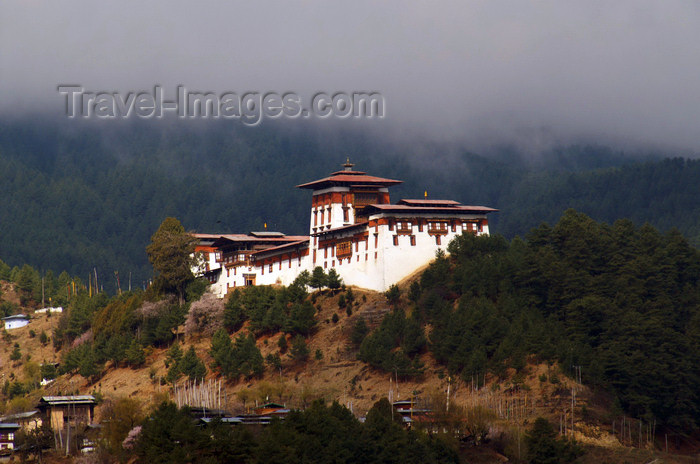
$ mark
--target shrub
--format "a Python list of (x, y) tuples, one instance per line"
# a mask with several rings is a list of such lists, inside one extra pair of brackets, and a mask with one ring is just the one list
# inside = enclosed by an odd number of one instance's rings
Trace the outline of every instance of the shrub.
[(185, 331), (187, 335), (191, 335), (199, 333), (205, 336), (210, 336), (224, 326), (224, 302), (211, 293), (206, 293), (200, 299), (192, 303), (189, 310), (185, 324)]

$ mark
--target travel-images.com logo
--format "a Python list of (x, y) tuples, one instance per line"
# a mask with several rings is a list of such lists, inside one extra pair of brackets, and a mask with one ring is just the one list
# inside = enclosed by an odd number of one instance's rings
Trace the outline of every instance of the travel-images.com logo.
[(314, 94), (309, 105), (305, 107), (303, 98), (293, 92), (280, 93), (274, 92), (247, 92), (240, 94), (233, 92), (216, 93), (212, 92), (190, 92), (184, 85), (177, 86), (174, 99), (166, 99), (163, 88), (159, 85), (154, 86), (153, 92), (130, 92), (123, 94), (119, 92), (87, 91), (81, 85), (58, 85), (57, 90), (65, 99), (66, 116), (73, 118), (125, 119), (134, 116), (140, 118), (162, 118), (168, 115), (184, 118), (238, 119), (246, 125), (257, 125), (265, 118), (315, 118), (324, 119), (333, 117), (340, 118), (385, 118), (385, 98), (379, 92), (337, 92), (332, 94), (321, 92)]

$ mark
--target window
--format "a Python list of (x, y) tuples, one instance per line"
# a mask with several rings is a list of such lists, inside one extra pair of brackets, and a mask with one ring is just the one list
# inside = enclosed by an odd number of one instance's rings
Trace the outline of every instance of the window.
[(397, 222), (397, 233), (402, 234), (410, 234), (411, 232), (412, 223), (408, 221), (401, 221)]
[(436, 242), (437, 245), (441, 245), (441, 236), (439, 235), (437, 235), (435, 236)]
[(416, 246), (416, 239), (414, 235), (411, 235), (410, 238), (410, 242), (411, 246)]
[(394, 221), (392, 220), (391, 219), (388, 223), (388, 229), (391, 231), (395, 230), (394, 229)]
[(447, 234), (447, 221), (432, 221), (428, 223), (428, 234), (438, 234), (442, 235)]
[(418, 230), (419, 232), (423, 232), (423, 222), (424, 221), (420, 220), (418, 222)]
[(341, 258), (352, 255), (352, 242), (349, 240), (341, 242), (336, 243), (336, 257)]
[(273, 265), (271, 262), (269, 265), (269, 272), (273, 272)]
[(399, 236), (395, 235), (393, 237), (393, 242), (394, 246), (398, 246), (399, 242), (398, 241), (398, 237)]

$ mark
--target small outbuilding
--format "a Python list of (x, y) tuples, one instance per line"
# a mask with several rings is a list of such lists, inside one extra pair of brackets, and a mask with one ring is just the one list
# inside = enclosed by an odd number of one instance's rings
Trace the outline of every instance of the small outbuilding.
[(15, 315), (9, 316), (2, 318), (4, 325), (5, 330), (9, 330), (24, 327), (29, 324), (29, 316), (22, 314)]
[(0, 423), (0, 455), (5, 454), (14, 450), (14, 446), (15, 434), (20, 427), (19, 423)]

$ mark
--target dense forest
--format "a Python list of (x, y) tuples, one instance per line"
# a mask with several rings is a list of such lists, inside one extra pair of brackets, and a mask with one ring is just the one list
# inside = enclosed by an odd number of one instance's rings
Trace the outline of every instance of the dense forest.
[[(541, 361), (558, 361), (565, 373), (574, 376), (574, 366), (579, 366), (583, 382), (612, 393), (620, 410), (684, 433), (698, 429), (700, 421), (700, 253), (675, 230), (662, 234), (649, 225), (636, 228), (630, 220), (620, 220), (611, 225), (597, 222), (583, 214), (569, 209), (554, 227), (543, 225), (530, 231), (524, 240), (517, 238), (509, 242), (501, 236), (460, 236), (449, 245), (450, 256), (439, 255), (404, 297), (412, 311), (408, 318), (399, 310), (387, 316), (381, 326), (361, 341), (360, 358), (379, 368), (408, 375), (420, 375), (417, 354), (426, 349), (454, 375), (461, 375), (465, 380), (486, 374), (504, 377), (511, 367), (518, 374), (526, 371), (529, 356)], [(433, 327), (428, 338), (424, 334), (425, 323)]]
[(267, 227), (289, 233), (306, 233), (308, 218), (309, 195), (293, 186), (331, 173), (349, 156), (360, 170), (406, 181), (392, 190), (392, 199), (421, 196), (426, 188), (432, 198), (452, 198), (467, 204), (484, 204), (501, 210), (491, 218), (492, 230), (509, 238), (523, 234), (545, 221), (554, 223), (569, 206), (608, 223), (625, 216), (640, 224), (647, 221), (664, 232), (675, 226), (696, 245), (700, 242), (700, 197), (697, 193), (700, 161), (629, 156), (604, 147), (576, 146), (553, 149), (532, 157), (509, 147), (481, 155), (472, 153), (462, 145), (407, 139), (388, 139), (375, 134), (320, 126), (271, 124), (253, 128), (217, 122), (183, 124), (176, 122), (148, 121), (109, 123), (90, 121), (49, 122), (39, 119), (4, 120), (0, 132), (0, 257), (12, 267), (30, 263), (42, 276), (49, 270), (81, 276), (84, 281), (97, 270), (103, 289), (115, 292), (117, 270), (122, 288), (142, 287), (152, 274), (143, 250), (153, 232), (166, 215), (178, 217), (188, 230), (212, 232), (249, 231)]

